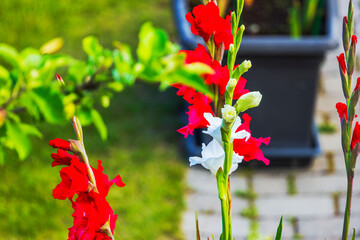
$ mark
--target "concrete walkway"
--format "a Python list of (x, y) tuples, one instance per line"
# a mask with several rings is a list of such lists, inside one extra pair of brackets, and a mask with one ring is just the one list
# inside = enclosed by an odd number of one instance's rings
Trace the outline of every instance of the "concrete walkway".
[[(310, 167), (303, 169), (255, 169), (252, 176), (254, 189), (258, 195), (255, 204), (258, 210), (260, 239), (274, 238), (280, 217), (284, 215), (283, 239), (294, 239), (293, 235), (297, 233), (305, 239), (324, 240), (339, 240), (342, 231), (343, 213), (345, 204), (346, 180), (346, 175), (340, 140), (340, 130), (333, 134), (321, 134), (320, 139), (323, 155), (315, 159)], [(217, 197), (216, 180), (209, 172), (199, 168), (190, 168), (187, 175), (187, 182), (189, 186), (189, 192), (186, 197), (187, 209), (183, 216), (183, 229), (186, 239), (195, 240), (195, 223), (194, 219), (195, 211), (199, 211), (199, 222), (202, 239), (206, 239), (214, 234), (215, 239), (219, 239), (221, 231), (221, 218), (219, 201)], [(324, 114), (329, 116), (329, 120), (339, 128), (339, 121), (335, 106), (337, 102), (344, 101), (341, 88), (338, 66), (336, 56), (342, 52), (340, 48), (329, 53), (322, 69), (322, 89), (317, 101), (316, 120), (318, 124), (322, 122)], [(240, 212), (248, 206), (247, 201), (237, 197), (233, 194), (232, 212), (233, 216), (233, 233), (236, 240), (245, 239), (249, 232), (249, 220), (241, 216)], [(350, 227), (357, 229), (357, 236), (360, 240), (360, 169), (358, 165), (355, 175), (352, 213)], [(246, 177), (240, 172), (232, 175), (231, 182), (233, 193), (237, 190), (247, 190), (247, 184)], [(289, 177), (293, 179), (294, 188), (298, 193), (294, 195), (288, 194)], [(347, 3), (339, 1), (339, 10), (340, 16), (346, 14)], [(334, 169), (331, 173), (328, 166), (329, 158), (334, 158)], [(356, 80), (360, 75), (359, 71), (354, 75)], [(340, 17), (338, 22), (342, 23)], [(359, 115), (359, 108), (356, 109)]]

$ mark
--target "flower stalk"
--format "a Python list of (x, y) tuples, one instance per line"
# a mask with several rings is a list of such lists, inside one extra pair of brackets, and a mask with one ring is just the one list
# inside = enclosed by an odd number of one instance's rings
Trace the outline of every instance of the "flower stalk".
[(357, 121), (354, 128), (353, 123), (355, 116), (355, 108), (359, 99), (359, 94), (360, 78), (357, 79), (357, 83), (354, 90), (352, 92), (351, 87), (352, 77), (354, 72), (357, 37), (352, 33), (354, 32), (353, 9), (352, 0), (349, 1), (348, 15), (343, 18), (343, 32), (342, 36), (344, 52), (337, 57), (339, 64), (340, 74), (342, 83), (342, 87), (346, 104), (340, 102), (336, 104), (337, 111), (338, 111), (341, 123), (341, 139), (347, 175), (347, 187), (346, 202), (342, 234), (342, 239), (347, 240), (349, 233), (349, 226), (351, 211), (351, 206), (353, 186), (354, 172), (357, 157), (359, 153), (360, 131), (359, 123)]
[[(187, 13), (185, 17), (191, 25), (191, 32), (202, 37), (207, 47), (200, 45), (194, 50), (182, 50), (187, 54), (185, 63), (201, 62), (209, 66), (214, 70), (212, 74), (202, 75), (205, 83), (209, 85), (213, 98), (209, 98), (184, 85), (174, 85), (180, 90), (176, 93), (182, 97), (190, 104), (188, 113), (189, 117), (189, 124), (178, 131), (186, 137), (197, 128), (208, 128), (202, 132), (209, 135), (213, 138), (210, 143), (202, 145), (201, 157), (189, 157), (190, 165), (200, 164), (216, 176), (218, 192), (220, 202), (222, 222), (222, 233), (219, 240), (233, 240), (231, 218), (231, 206), (232, 200), (230, 182), (230, 174), (237, 169), (238, 165), (242, 160), (249, 161), (255, 159), (262, 161), (268, 166), (269, 160), (265, 158), (259, 147), (262, 143), (268, 144), (271, 138), (255, 138), (251, 136), (249, 126), (251, 119), (247, 114), (241, 115), (245, 122), (241, 123), (239, 114), (250, 108), (258, 106), (261, 100), (261, 94), (257, 92), (250, 92), (245, 87), (246, 79), (241, 76), (251, 68), (251, 62), (246, 60), (236, 66), (236, 58), (245, 28), (243, 25), (239, 26), (240, 17), (245, 0), (237, 0), (237, 9), (224, 19), (219, 14), (219, 9), (215, 1), (204, 1), (204, 5), (196, 6), (191, 13)], [(226, 66), (222, 66), (221, 62), (223, 58), (224, 50), (228, 50)]]

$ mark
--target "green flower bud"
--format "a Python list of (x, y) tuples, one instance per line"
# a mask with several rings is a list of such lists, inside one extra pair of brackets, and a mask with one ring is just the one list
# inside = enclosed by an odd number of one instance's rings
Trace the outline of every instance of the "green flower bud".
[(228, 82), (226, 87), (225, 96), (225, 104), (230, 104), (228, 105), (232, 104), (232, 101), (234, 90), (237, 84), (237, 79), (233, 78), (231, 78)]
[(230, 123), (234, 122), (237, 116), (236, 110), (233, 106), (226, 104), (221, 110), (223, 119), (228, 123)]
[(348, 24), (347, 18), (346, 15), (343, 19), (343, 31), (342, 35), (343, 41), (343, 46), (346, 53), (349, 50), (350, 38)]
[(347, 64), (348, 68), (347, 67), (348, 76), (352, 76), (353, 72), (354, 72), (355, 64), (355, 54), (356, 50), (357, 38), (355, 35), (353, 35), (351, 41), (350, 49), (349, 50), (349, 55)]
[(257, 91), (253, 91), (255, 92), (250, 92), (241, 96), (236, 103), (234, 107), (236, 108), (237, 113), (243, 112), (247, 110), (248, 109), (256, 107), (260, 104), (262, 97), (261, 93)]
[(252, 64), (251, 63), (251, 61), (247, 60), (244, 61), (240, 64), (240, 65), (236, 67), (233, 73), (233, 78), (238, 79), (239, 79), (241, 75), (242, 76), (243, 73), (247, 72), (250, 67), (251, 69)]

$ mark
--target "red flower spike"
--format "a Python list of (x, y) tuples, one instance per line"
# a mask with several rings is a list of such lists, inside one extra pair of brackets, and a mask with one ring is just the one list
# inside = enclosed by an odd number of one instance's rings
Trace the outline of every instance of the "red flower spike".
[(344, 20), (347, 25), (348, 23), (347, 16), (344, 16)]
[(339, 102), (336, 104), (336, 108), (339, 115), (340, 120), (342, 120), (345, 115), (345, 119), (348, 120), (347, 107), (347, 105), (343, 103)]
[(339, 63), (341, 69), (344, 74), (346, 73), (346, 69), (345, 56), (343, 52), (342, 55), (341, 53), (338, 57), (337, 55), (337, 59)]
[(71, 151), (71, 147), (69, 146), (71, 146), (70, 142), (59, 138), (57, 138), (49, 141), (49, 145), (53, 147), (54, 148), (59, 148), (63, 150), (70, 151)]
[(359, 143), (360, 145), (360, 124), (357, 122), (356, 122), (353, 132), (351, 143), (351, 151), (352, 151), (357, 143)]

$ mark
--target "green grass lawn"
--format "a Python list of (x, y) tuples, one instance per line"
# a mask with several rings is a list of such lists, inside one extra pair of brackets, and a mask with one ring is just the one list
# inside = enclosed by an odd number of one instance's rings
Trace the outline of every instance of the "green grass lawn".
[[(118, 217), (115, 239), (183, 239), (180, 229), (181, 213), (184, 207), (183, 197), (185, 189), (184, 174), (186, 167), (178, 147), (179, 135), (174, 131), (181, 126), (178, 119), (179, 101), (174, 90), (159, 92), (156, 86), (136, 83), (134, 88), (126, 89), (115, 97), (108, 109), (100, 110), (109, 129), (108, 142), (102, 142), (96, 130), (91, 127), (84, 129), (84, 139), (90, 160), (95, 166), (98, 158), (103, 160), (104, 171), (112, 178), (120, 174), (127, 185), (123, 188), (112, 187), (108, 199)], [(20, 49), (30, 46), (39, 47), (44, 42), (54, 37), (63, 37), (66, 43), (63, 51), (77, 57), (82, 57), (81, 39), (89, 34), (96, 35), (105, 46), (110, 47), (113, 40), (119, 40), (135, 46), (140, 25), (146, 21), (152, 21), (156, 27), (165, 28), (174, 38), (174, 32), (169, 0), (152, 0), (148, 1), (134, 0), (75, 1), (67, 0), (58, 1), (42, 0), (2, 0), (0, 10), (0, 41), (13, 45)], [(52, 199), (52, 190), (60, 181), (59, 173), (60, 167), (51, 168), (50, 153), (56, 151), (47, 145), (49, 140), (56, 137), (65, 139), (74, 138), (71, 123), (59, 126), (41, 124), (40, 128), (45, 136), (41, 139), (33, 139), (33, 150), (31, 156), (23, 162), (19, 161), (15, 153), (8, 153), (5, 165), (0, 167), (0, 239), (67, 239), (67, 228), (72, 226), (72, 210), (70, 202)]]

